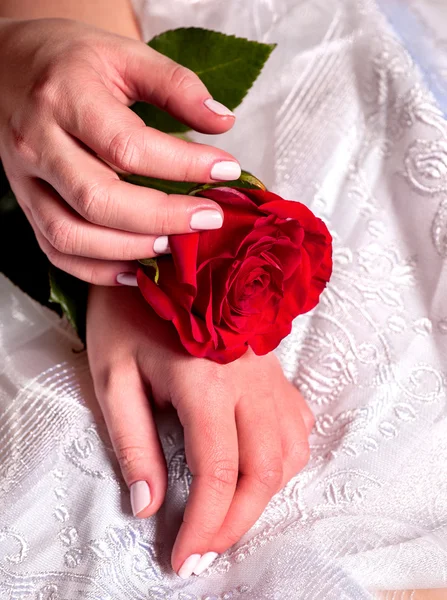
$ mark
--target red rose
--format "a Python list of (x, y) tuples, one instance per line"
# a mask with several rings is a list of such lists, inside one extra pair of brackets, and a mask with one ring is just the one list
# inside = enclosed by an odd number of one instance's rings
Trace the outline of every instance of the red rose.
[(332, 267), (331, 236), (323, 222), (301, 203), (286, 200), (268, 191), (220, 187), (203, 191), (199, 194), (220, 204), (224, 214), (224, 223), (222, 229), (169, 237), (172, 256), (158, 257), (159, 275), (158, 286), (153, 280), (154, 272), (153, 268), (140, 268), (137, 278), (140, 289), (147, 302), (164, 319), (172, 321), (186, 350), (195, 357), (206, 357), (220, 363), (228, 363), (242, 356), (250, 346), (256, 354), (263, 355), (275, 349), (283, 338), (291, 332), (292, 319), (312, 309), (316, 304), (331, 275)]

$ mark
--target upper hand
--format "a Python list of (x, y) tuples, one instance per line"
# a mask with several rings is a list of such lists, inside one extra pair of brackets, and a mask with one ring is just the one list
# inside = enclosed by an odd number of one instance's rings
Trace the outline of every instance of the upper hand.
[[(155, 406), (174, 405), (184, 429), (186, 458), (193, 480), (182, 524), (173, 549), (172, 564), (176, 573), (191, 555), (223, 552), (236, 542), (256, 521), (273, 495), (304, 467), (309, 457), (308, 435), (313, 425), (312, 414), (298, 391), (285, 378), (274, 354), (258, 357), (250, 351), (233, 363), (221, 365), (185, 354), (171, 325), (159, 319), (145, 303), (138, 290), (127, 288), (93, 288), (90, 296), (87, 329), (89, 359), (96, 392), (125, 480), (131, 491), (134, 512), (139, 517), (148, 517), (156, 512), (164, 499), (167, 483), (166, 466), (147, 396), (149, 388)], [(183, 568), (181, 575), (188, 575), (188, 568)], [(195, 562), (189, 561), (189, 574)]]
[(84, 280), (103, 285), (114, 285), (119, 273), (136, 270), (131, 260), (154, 256), (154, 240), (162, 236), (156, 249), (161, 252), (169, 234), (219, 227), (221, 209), (210, 200), (179, 195), (168, 195), (121, 181), (114, 169), (165, 179), (204, 182), (225, 178), (225, 164), (228, 179), (238, 178), (239, 165), (231, 155), (214, 147), (188, 142), (147, 127), (127, 106), (139, 99), (157, 105), (193, 128), (206, 133), (222, 133), (234, 124), (232, 113), (218, 114), (209, 108), (210, 94), (195, 74), (140, 42), (103, 31), (74, 21), (59, 19), (43, 19), (28, 21), (0, 21), (0, 44), (2, 51), (0, 70), (0, 156), (13, 189), (34, 230), (41, 247), (53, 264)]

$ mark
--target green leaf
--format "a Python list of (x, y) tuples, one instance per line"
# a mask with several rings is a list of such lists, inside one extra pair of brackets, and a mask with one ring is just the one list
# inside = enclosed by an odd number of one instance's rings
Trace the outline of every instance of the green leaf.
[(51, 266), (49, 270), (50, 296), (49, 301), (59, 305), (63, 313), (67, 318), (69, 322), (78, 333), (83, 340), (85, 327), (85, 316), (87, 300), (87, 284), (56, 268)]
[(138, 262), (147, 267), (151, 267), (156, 270), (155, 271), (154, 282), (157, 286), (159, 279), (160, 273), (158, 265), (157, 260), (152, 258), (148, 258), (146, 259), (139, 259)]
[[(147, 45), (195, 72), (207, 87), (212, 97), (232, 110), (239, 105), (258, 76), (276, 44), (265, 44), (209, 30), (197, 28), (181, 28), (168, 31), (152, 39)], [(139, 102), (131, 107), (143, 120), (147, 125), (168, 133), (188, 131), (188, 127), (154, 106)]]

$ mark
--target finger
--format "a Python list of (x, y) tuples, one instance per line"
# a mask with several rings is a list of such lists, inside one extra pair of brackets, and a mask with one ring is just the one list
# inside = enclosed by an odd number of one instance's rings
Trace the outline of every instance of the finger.
[(133, 44), (132, 51), (126, 64), (126, 70), (123, 74), (123, 82), (128, 90), (128, 95), (135, 99), (144, 101), (156, 105), (192, 128), (205, 133), (221, 133), (231, 128), (234, 124), (235, 114), (223, 105), (213, 100), (205, 85), (195, 73), (167, 57), (142, 44)]
[(55, 191), (48, 185), (38, 180), (29, 179), (22, 187), (26, 192), (28, 198), (33, 198), (33, 202), (28, 202), (33, 218), (39, 229), (53, 248), (60, 254), (104, 260), (115, 261), (125, 261), (154, 256), (169, 252), (169, 244), (167, 236), (149, 236), (112, 229), (87, 222), (69, 208)]
[(308, 434), (310, 434), (313, 428), (315, 423), (315, 419), (313, 414), (307, 403), (299, 390), (297, 390), (291, 383), (290, 385), (293, 389), (289, 392), (294, 395), (296, 406), (297, 404), (301, 417), (304, 422), (305, 428)]
[(73, 91), (69, 111), (65, 111), (58, 119), (60, 126), (79, 140), (109, 163), (126, 172), (147, 176), (180, 181), (203, 182), (231, 180), (237, 179), (241, 172), (239, 164), (229, 153), (211, 146), (190, 142), (146, 126), (137, 115), (111, 95), (109, 91), (101, 85), (92, 83), (86, 94), (79, 96), (78, 86)]
[[(92, 371), (95, 389), (107, 427), (124, 479), (130, 490), (132, 513), (140, 518), (145, 518), (154, 514), (163, 502), (167, 487), (167, 471), (164, 457), (152, 413), (140, 375), (136, 369), (129, 369), (127, 365), (120, 367), (114, 364), (104, 372)], [(101, 348), (91, 348), (88, 340), (89, 352), (103, 352)]]
[(217, 402), (213, 403), (211, 398), (206, 398), (193, 410), (179, 410), (179, 416), (184, 428), (186, 456), (189, 467), (193, 475), (193, 480), (187, 505), (185, 509), (183, 520), (172, 551), (172, 567), (182, 577), (186, 578), (191, 574), (202, 554), (210, 549), (209, 544), (222, 525), (233, 497), (238, 475), (238, 461), (237, 434), (233, 407), (223, 405)]
[(234, 498), (221, 529), (213, 540), (210, 549), (218, 553), (225, 551), (235, 543), (250, 529), (260, 516), (273, 495), (278, 492), (283, 480), (283, 460), (280, 433), (272, 398), (267, 402), (262, 402), (262, 410), (256, 410), (252, 402), (241, 400), (236, 407), (236, 418), (239, 442), (239, 462), (240, 476)]
[(41, 249), (46, 255), (48, 259), (53, 265), (67, 273), (81, 280), (92, 284), (105, 286), (124, 285), (136, 286), (136, 274), (137, 266), (135, 262), (103, 261), (98, 260), (65, 255), (54, 249), (42, 233), (33, 218), (29, 209), (24, 206), (24, 210), (33, 229), (37, 240)]
[[(45, 178), (66, 202), (82, 217), (91, 223), (109, 228), (144, 234), (163, 235), (177, 234), (206, 229), (218, 229), (223, 223), (223, 214), (221, 208), (213, 201), (199, 197), (175, 194), (169, 195), (159, 191), (121, 181), (112, 169), (82, 149), (77, 142), (61, 132), (57, 140), (58, 152), (46, 161), (44, 168)], [(137, 258), (154, 256), (146, 253), (153, 251), (154, 238), (133, 236), (124, 238), (128, 253), (125, 258)], [(103, 248), (110, 258), (118, 258), (110, 255), (110, 243), (104, 246), (104, 240), (97, 239), (98, 229), (93, 229), (90, 239), (98, 249)], [(113, 244), (117, 252), (122, 252), (123, 248), (114, 239)], [(96, 252), (95, 257), (102, 258)]]
[(282, 442), (283, 462), (283, 479), (280, 486), (283, 487), (306, 466), (309, 460), (310, 452), (308, 438), (310, 432), (309, 427), (311, 420), (305, 421), (305, 413), (302, 412), (306, 407), (301, 395), (292, 384), (285, 382), (284, 391), (278, 398), (275, 407)]

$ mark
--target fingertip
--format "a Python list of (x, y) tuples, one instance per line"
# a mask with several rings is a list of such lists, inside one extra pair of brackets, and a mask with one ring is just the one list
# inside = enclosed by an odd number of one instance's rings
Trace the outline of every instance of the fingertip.
[(131, 507), (133, 516), (140, 519), (146, 519), (156, 514), (163, 502), (165, 497), (167, 484), (166, 477), (160, 477), (157, 482), (142, 479), (133, 483), (129, 486)]
[(130, 487), (130, 497), (132, 512), (135, 517), (144, 518), (142, 514), (146, 512), (151, 502), (151, 491), (148, 482), (143, 480), (141, 480), (133, 483)]
[(203, 103), (212, 113), (220, 117), (228, 117), (232, 119), (232, 121), (228, 121), (232, 124), (234, 124), (235, 114), (223, 104), (215, 100), (211, 96), (210, 98), (205, 99)]
[(137, 280), (136, 273), (132, 272), (125, 272), (123, 273), (119, 273), (116, 277), (116, 282), (117, 284), (122, 286), (137, 287), (138, 285)]
[(236, 121), (236, 114), (223, 104), (215, 100), (210, 96), (203, 101), (203, 106), (205, 110), (203, 114), (204, 119), (202, 132), (215, 134), (224, 133), (230, 130), (234, 125)]

